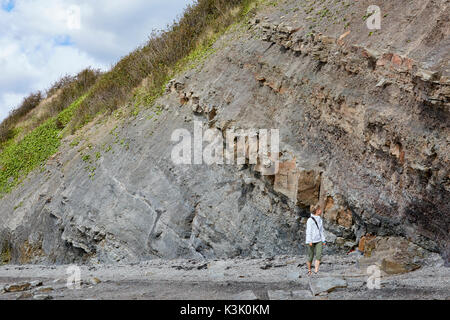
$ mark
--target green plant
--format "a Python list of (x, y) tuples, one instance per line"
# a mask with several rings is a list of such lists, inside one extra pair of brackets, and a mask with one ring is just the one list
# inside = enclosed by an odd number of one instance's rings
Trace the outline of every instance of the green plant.
[(365, 21), (366, 20), (376, 12), (374, 11), (372, 12), (368, 12), (361, 18)]
[(23, 201), (20, 202), (20, 203), (15, 206), (13, 210), (14, 210), (14, 211), (23, 206)]
[(87, 95), (88, 94), (85, 94), (80, 97), (73, 102), (70, 106), (65, 109), (56, 116), (56, 122), (58, 126), (60, 129), (64, 129), (71, 120), (75, 112), (80, 106), (82, 102), (83, 102)]
[(89, 162), (90, 160), (90, 155), (88, 154), (86, 154), (82, 156), (82, 160), (85, 162)]
[(136, 117), (139, 115), (140, 109), (138, 106), (136, 106), (133, 111), (132, 114), (135, 118)]
[(214, 35), (218, 34), (249, 11), (251, 0), (199, 0), (193, 5), (187, 7), (181, 18), (165, 31), (152, 33), (148, 42), (119, 61), (112, 70), (102, 75), (91, 89), (82, 107), (78, 109), (72, 120), (70, 127), (74, 131), (92, 118), (97, 112), (108, 111), (112, 112), (117, 109), (133, 96), (133, 89), (139, 87), (145, 78), (144, 88), (146, 92), (140, 98), (148, 105), (152, 104), (164, 91), (165, 85), (176, 72), (180, 61), (184, 59), (190, 60), (190, 55), (195, 55), (198, 47), (200, 52), (205, 48), (211, 48), (210, 42), (215, 40)]
[(15, 131), (15, 126), (19, 121), (23, 117), (39, 105), (43, 98), (43, 94), (39, 91), (31, 94), (25, 98), (19, 107), (13, 110), (6, 119), (1, 122), (0, 127), (0, 142), (4, 142), (10, 139), (14, 138), (15, 134), (14, 129)]
[(12, 142), (5, 147), (0, 154), (0, 196), (8, 192), (25, 178), (27, 174), (40, 165), (58, 150), (62, 134), (61, 134), (67, 124), (70, 120), (73, 113), (85, 97), (80, 97), (77, 101), (54, 117), (48, 120), (38, 127), (29, 133), (25, 135), (23, 139), (17, 142)]
[(331, 13), (329, 12), (328, 8), (324, 8), (324, 9), (318, 11), (317, 14), (318, 15), (320, 15), (320, 17), (324, 17), (329, 14)]
[[(213, 45), (217, 38), (230, 27), (249, 13), (255, 0), (197, 0), (194, 5), (188, 6), (181, 18), (166, 30), (152, 33), (148, 42), (119, 61), (109, 72), (103, 73), (90, 69), (84, 70), (75, 77), (63, 77), (47, 91), (46, 98), (53, 97), (46, 102), (46, 113), (41, 117), (36, 117), (33, 111), (37, 105), (43, 103), (43, 96), (40, 92), (32, 96), (6, 120), (0, 126), (0, 135), (3, 133), (3, 141), (0, 136), (0, 197), (16, 186), (34, 169), (40, 166), (43, 172), (45, 161), (58, 150), (62, 137), (69, 133), (73, 133), (102, 112), (113, 112), (129, 102), (131, 98), (138, 99), (139, 105), (151, 106), (157, 98), (163, 94), (167, 82), (176, 74), (188, 68), (194, 68), (200, 65), (206, 56), (214, 52)], [(30, 125), (23, 129), (19, 124), (25, 117), (30, 121)], [(110, 133), (116, 137), (117, 144), (120, 140), (115, 127)], [(257, 1), (270, 5), (276, 5), (277, 1)], [(164, 111), (156, 106), (155, 117)], [(83, 161), (91, 162), (91, 158), (83, 154)], [(78, 146), (79, 139), (72, 141), (71, 146)], [(118, 112), (113, 115), (122, 117), (123, 113)], [(133, 109), (136, 116), (139, 110)], [(129, 145), (121, 142), (128, 149)]]
[[(101, 73), (97, 70), (87, 68), (75, 76), (65, 76), (57, 81), (47, 90), (45, 95), (39, 91), (31, 94), (23, 100), (20, 106), (13, 110), (10, 114), (0, 125), (0, 143), (14, 139), (17, 135), (17, 130), (23, 130), (27, 133), (44, 123), (44, 122), (58, 114), (69, 106), (81, 96), (87, 92), (89, 88), (93, 85)], [(39, 105), (39, 117), (32, 111)], [(21, 127), (23, 125), (26, 127)]]
[(57, 151), (60, 143), (60, 139), (58, 135), (59, 131), (54, 118), (47, 121), (42, 125), (24, 137), (22, 141), (12, 144), (4, 149), (0, 155), (0, 193), (9, 192), (11, 188), (20, 182), (21, 177), (23, 177)]
[(95, 166), (89, 165), (85, 167), (85, 169), (88, 173), (88, 175), (91, 180), (94, 179), (96, 170), (97, 168)]
[(70, 144), (71, 147), (75, 147), (78, 146), (81, 141), (81, 138), (80, 137), (76, 137)]
[(7, 264), (11, 262), (11, 249), (9, 243), (5, 242), (2, 246), (2, 249), (0, 253), (0, 265), (2, 265)]

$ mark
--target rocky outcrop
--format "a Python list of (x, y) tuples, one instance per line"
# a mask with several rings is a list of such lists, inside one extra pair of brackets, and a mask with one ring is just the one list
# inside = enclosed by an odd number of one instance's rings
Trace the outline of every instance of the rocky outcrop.
[[(291, 9), (299, 3), (292, 1), (260, 11), (249, 24), (233, 28), (215, 43), (215, 51), (199, 68), (187, 71), (169, 83), (166, 94), (151, 108), (147, 108), (134, 118), (120, 118), (120, 112), (109, 118), (99, 119), (65, 140), (59, 153), (41, 170), (33, 173), (15, 190), (0, 201), (0, 241), (12, 262), (101, 262), (134, 261), (155, 258), (203, 258), (295, 254), (304, 252), (304, 218), (309, 216), (309, 206), (318, 203), (324, 207), (324, 218), (330, 245), (326, 250), (344, 252), (357, 247), (369, 235), (400, 237), (421, 248), (442, 253), (448, 262), (450, 191), (448, 166), (449, 142), (449, 85), (444, 53), (440, 55), (437, 42), (418, 43), (406, 53), (395, 47), (393, 38), (374, 46), (362, 38), (362, 31), (320, 32), (307, 28), (307, 19)], [(248, 157), (239, 165), (217, 164), (175, 165), (171, 158), (174, 143), (170, 135), (177, 129), (185, 129), (193, 137), (195, 122), (220, 132), (225, 139), (227, 130), (280, 129), (280, 153), (252, 163)], [(387, 270), (399, 270), (386, 258), (383, 266)], [(280, 159), (278, 170), (273, 170), (275, 155)], [(359, 14), (359, 7), (347, 9)], [(73, 139), (81, 140), (79, 145), (72, 143)], [(434, 46), (432, 53), (424, 46)]]
[(364, 237), (360, 242), (359, 248), (364, 252), (364, 256), (359, 261), (360, 266), (365, 267), (372, 265), (376, 265), (387, 274), (400, 274), (410, 272), (420, 268), (422, 266), (426, 251), (401, 237)]

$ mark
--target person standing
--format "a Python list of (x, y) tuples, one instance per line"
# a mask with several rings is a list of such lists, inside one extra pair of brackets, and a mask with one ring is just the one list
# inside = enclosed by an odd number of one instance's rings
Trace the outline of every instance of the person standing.
[(310, 218), (307, 220), (306, 227), (306, 243), (308, 246), (308, 255), (307, 259), (308, 275), (312, 275), (311, 268), (312, 262), (315, 257), (315, 273), (318, 273), (321, 260), (323, 247), (327, 243), (324, 235), (323, 224), (321, 216), (322, 211), (319, 205), (313, 208)]

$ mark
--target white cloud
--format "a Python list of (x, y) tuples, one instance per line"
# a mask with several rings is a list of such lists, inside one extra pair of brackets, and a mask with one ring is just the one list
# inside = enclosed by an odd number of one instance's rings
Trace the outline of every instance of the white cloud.
[[(145, 42), (153, 29), (161, 29), (172, 22), (192, 0), (78, 0), (15, 0), (0, 0), (0, 82), (0, 121), (4, 118), (12, 108), (17, 106), (21, 99), (33, 91), (46, 89), (50, 84), (65, 74), (74, 74), (88, 66), (105, 70), (139, 45)], [(79, 19), (77, 11), (79, 7)]]
[[(19, 104), (22, 100), (23, 98), (23, 94), (7, 93), (5, 93), (0, 96), (0, 105), (11, 106), (15, 106)], [(0, 108), (0, 119), (4, 119), (9, 113), (9, 108)]]

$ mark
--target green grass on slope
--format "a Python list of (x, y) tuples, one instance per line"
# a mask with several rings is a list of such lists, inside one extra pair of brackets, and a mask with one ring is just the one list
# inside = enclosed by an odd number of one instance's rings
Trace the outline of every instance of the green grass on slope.
[(7, 193), (19, 183), (34, 169), (45, 161), (58, 150), (61, 138), (61, 132), (70, 121), (74, 113), (86, 96), (84, 95), (71, 104), (71, 105), (56, 116), (48, 120), (25, 136), (21, 141), (7, 145), (0, 154), (0, 197)]
[(196, 0), (193, 5), (188, 5), (180, 18), (165, 30), (151, 34), (147, 43), (141, 46), (123, 58), (108, 72), (102, 75), (95, 84), (83, 104), (75, 113), (69, 125), (71, 131), (73, 132), (94, 118), (98, 113), (113, 112), (125, 105), (133, 98), (133, 91), (140, 86), (143, 80), (147, 79), (145, 102), (150, 104), (164, 91), (161, 90), (170, 78), (179, 61), (190, 55), (199, 46), (204, 46), (209, 42), (208, 35), (219, 33), (243, 17), (243, 12), (248, 12), (250, 3), (257, 0)]
[[(18, 141), (11, 139), (1, 144), (2, 150), (0, 154), (0, 197), (9, 192), (23, 180), (30, 172), (44, 163), (49, 157), (57, 152), (61, 142), (61, 137), (67, 132), (74, 132), (88, 122), (92, 120), (95, 115), (107, 109), (113, 111), (118, 108), (121, 103), (131, 99), (134, 103), (134, 109), (132, 114), (138, 114), (140, 104), (151, 105), (164, 91), (165, 85), (173, 75), (187, 69), (197, 67), (213, 50), (213, 44), (231, 25), (240, 21), (246, 16), (256, 3), (264, 3), (264, 0), (198, 0), (194, 6), (188, 8), (179, 22), (174, 24), (169, 30), (154, 38), (145, 46), (136, 50), (122, 60), (110, 71), (100, 77), (86, 94), (82, 96), (58, 114), (47, 120), (34, 130), (26, 134), (22, 140)], [(149, 80), (149, 85), (142, 89), (138, 89), (141, 82), (145, 77)]]

